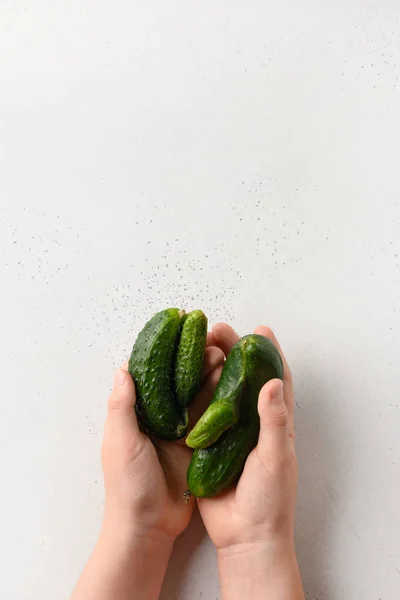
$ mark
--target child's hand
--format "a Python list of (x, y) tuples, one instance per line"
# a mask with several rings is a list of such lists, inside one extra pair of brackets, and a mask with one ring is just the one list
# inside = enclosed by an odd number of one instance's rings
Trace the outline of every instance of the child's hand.
[[(134, 408), (135, 402), (135, 386), (130, 374), (123, 368), (115, 373), (114, 386), (108, 402), (108, 410), (102, 452), (102, 456), (105, 486), (105, 527), (129, 529), (135, 535), (146, 538), (174, 540), (187, 526), (193, 510), (193, 500), (185, 504), (183, 495), (186, 488), (186, 472), (191, 456), (191, 451), (182, 440), (177, 442), (167, 442), (149, 438), (139, 430)], [(206, 350), (203, 385), (197, 399), (204, 402), (204, 395), (211, 396), (216, 383), (216, 376), (220, 372), (213, 373), (224, 361), (223, 352), (217, 347), (208, 347)], [(194, 400), (194, 411), (197, 406)]]
[[(260, 431), (258, 444), (249, 456), (237, 487), (217, 497), (198, 499), (200, 512), (208, 532), (218, 551), (222, 596), (232, 600), (243, 597), (243, 593), (249, 593), (253, 599), (269, 597), (292, 599), (303, 598), (294, 547), (294, 525), (297, 479), (297, 467), (294, 440), (293, 389), (290, 371), (273, 333), (268, 327), (259, 327), (254, 331), (269, 338), (280, 351), (284, 364), (284, 381), (272, 380), (262, 388), (259, 396), (258, 409), (260, 417)], [(219, 324), (213, 328), (214, 342), (227, 354), (239, 338), (232, 328), (225, 324)]]
[[(152, 441), (139, 430), (135, 410), (135, 389), (133, 380), (124, 367), (115, 374), (114, 387), (109, 399), (102, 453), (106, 496), (103, 528), (96, 546), (74, 590), (71, 600), (132, 600), (155, 600), (159, 597), (161, 586), (175, 539), (188, 524), (193, 508), (193, 500), (185, 505), (186, 473), (191, 454), (184, 441), (170, 442)], [(193, 405), (193, 412), (201, 411), (201, 405), (210, 400), (219, 377), (224, 357), (222, 350), (209, 346), (206, 350), (202, 387)]]

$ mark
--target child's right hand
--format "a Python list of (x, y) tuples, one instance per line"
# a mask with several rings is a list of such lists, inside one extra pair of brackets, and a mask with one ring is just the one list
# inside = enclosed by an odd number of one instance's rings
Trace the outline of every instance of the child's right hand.
[[(231, 600), (243, 597), (243, 593), (249, 593), (253, 600), (267, 597), (294, 600), (303, 598), (294, 547), (294, 523), (297, 481), (297, 467), (294, 440), (293, 391), (291, 373), (273, 332), (268, 327), (259, 327), (254, 331), (269, 338), (280, 351), (284, 364), (284, 381), (272, 380), (263, 387), (259, 396), (258, 408), (260, 419), (260, 431), (258, 444), (249, 456), (242, 475), (236, 488), (214, 498), (199, 499), (198, 504), (206, 529), (217, 548), (221, 582), (222, 597)], [(227, 355), (239, 338), (230, 326), (220, 323), (213, 328), (214, 342)]]

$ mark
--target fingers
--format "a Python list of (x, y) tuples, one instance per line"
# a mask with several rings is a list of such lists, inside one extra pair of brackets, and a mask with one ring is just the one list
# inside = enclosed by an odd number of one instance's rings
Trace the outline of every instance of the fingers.
[(288, 410), (284, 401), (283, 392), (283, 382), (277, 378), (268, 382), (260, 391), (258, 403), (258, 410), (260, 418), (260, 429), (257, 453), (264, 464), (271, 465), (275, 460), (280, 461), (281, 457), (285, 456), (289, 437), (289, 417)]
[(235, 343), (239, 341), (239, 337), (233, 329), (233, 328), (228, 325), (224, 323), (219, 323), (214, 325), (212, 329), (212, 333), (215, 339), (215, 342), (218, 347), (221, 348), (225, 355), (228, 355), (232, 348)]
[(207, 335), (206, 343), (206, 347), (212, 346), (216, 346), (216, 342), (214, 336), (212, 332), (208, 332)]
[(113, 435), (118, 436), (121, 440), (125, 437), (139, 436), (139, 429), (134, 408), (136, 400), (135, 388), (133, 380), (129, 373), (124, 369), (120, 369), (115, 372), (113, 388), (108, 401), (108, 410), (106, 427), (108, 435)]
[(204, 359), (203, 374), (203, 379), (207, 377), (212, 371), (223, 364), (225, 360), (225, 356), (223, 351), (219, 348), (215, 346), (206, 347)]
[(274, 333), (269, 327), (264, 326), (260, 326), (255, 329), (254, 333), (264, 336), (271, 340), (280, 353), (284, 367), (284, 401), (288, 410), (289, 423), (288, 424), (290, 437), (294, 438), (294, 403), (293, 384), (291, 372), (280, 345)]
[(272, 329), (266, 326), (259, 326), (255, 329), (254, 333), (265, 336), (271, 340), (280, 353), (282, 360), (284, 364), (284, 380), (291, 383), (291, 373), (287, 362), (284, 355), (281, 347)]

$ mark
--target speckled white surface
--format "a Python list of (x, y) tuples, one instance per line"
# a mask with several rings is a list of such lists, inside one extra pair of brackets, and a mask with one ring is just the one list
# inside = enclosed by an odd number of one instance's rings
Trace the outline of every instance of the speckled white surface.
[[(297, 544), (308, 600), (396, 600), (400, 594), (400, 280), (399, 261), (400, 249), (400, 7), (395, 0), (322, 2), (318, 0), (212, 2), (95, 0), (17, 2), (0, 1), (0, 283), (0, 361), (3, 387), (0, 414), (1, 600), (66, 600), (95, 540), (101, 518), (103, 498), (99, 455), (106, 399), (113, 370), (126, 356), (139, 327), (156, 310), (170, 304), (204, 308), (212, 322), (227, 319), (243, 334), (261, 322), (273, 326), (285, 349), (295, 377), (300, 475)], [(197, 519), (178, 543), (161, 599), (165, 600), (217, 599), (219, 595), (214, 552)]]

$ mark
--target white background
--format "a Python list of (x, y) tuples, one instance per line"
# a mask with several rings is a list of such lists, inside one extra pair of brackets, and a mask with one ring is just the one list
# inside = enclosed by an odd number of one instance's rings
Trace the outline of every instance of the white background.
[[(2, 380), (0, 412), (0, 460), (1, 600), (66, 600), (95, 541), (101, 519), (103, 496), (99, 455), (106, 400), (114, 370), (128, 354), (136, 334), (153, 312), (170, 305), (204, 309), (211, 323), (228, 319), (242, 335), (261, 323), (273, 326), (285, 350), (295, 377), (300, 484), (297, 521), (297, 547), (308, 600), (396, 600), (400, 593), (400, 268), (400, 7), (397, 0), (329, 2), (319, 0), (249, 1), (74, 0), (0, 1), (0, 369)], [(219, 598), (214, 550), (196, 521), (177, 546), (162, 596), (163, 600)]]

